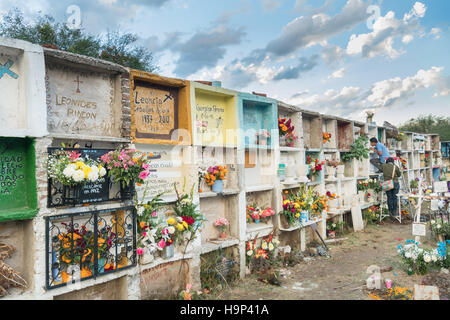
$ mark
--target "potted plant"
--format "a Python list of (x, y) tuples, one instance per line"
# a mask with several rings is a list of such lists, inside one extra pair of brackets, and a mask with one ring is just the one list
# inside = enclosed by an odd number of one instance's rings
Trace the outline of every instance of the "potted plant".
[(207, 169), (206, 175), (205, 173), (204, 177), (205, 181), (208, 185), (212, 187), (212, 191), (218, 193), (222, 193), (223, 191), (223, 180), (226, 180), (227, 168), (226, 166), (212, 166)]
[(220, 237), (220, 238), (224, 239), (227, 237), (226, 232), (227, 226), (229, 226), (229, 222), (226, 218), (222, 217), (220, 218), (215, 220), (214, 225), (215, 226), (219, 229)]
[(143, 184), (145, 179), (149, 176), (150, 172), (149, 167), (149, 161), (154, 155), (139, 152), (133, 149), (117, 149), (106, 154), (101, 157), (102, 164), (107, 168), (109, 177), (112, 177), (114, 182), (120, 183), (120, 191), (122, 199), (129, 199), (133, 197), (135, 193), (134, 183)]
[(369, 159), (369, 154), (370, 150), (367, 146), (368, 142), (369, 141), (367, 136), (365, 135), (360, 135), (351, 146), (350, 151), (341, 153), (341, 158), (343, 162), (349, 162), (355, 159), (360, 161), (364, 159)]
[(344, 224), (344, 222), (339, 222), (329, 221), (327, 224), (327, 236), (331, 239), (335, 239), (336, 235), (336, 231), (340, 230), (341, 228)]
[(55, 182), (59, 182), (63, 187), (63, 204), (76, 204), (79, 198), (82, 187), (89, 182), (96, 182), (107, 174), (106, 169), (99, 162), (88, 157), (83, 157), (78, 151), (70, 151), (58, 150), (48, 156), (48, 160), (47, 165), (49, 178), (53, 179)]

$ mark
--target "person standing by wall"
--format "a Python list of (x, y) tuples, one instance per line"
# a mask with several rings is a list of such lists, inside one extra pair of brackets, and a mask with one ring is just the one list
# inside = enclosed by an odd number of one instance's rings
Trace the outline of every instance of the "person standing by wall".
[(388, 150), (385, 145), (380, 142), (375, 138), (371, 138), (370, 141), (371, 146), (370, 149), (375, 152), (377, 153), (378, 157), (370, 160), (370, 161), (378, 170), (379, 171), (375, 173), (379, 173), (382, 172), (382, 164), (386, 164), (386, 159), (390, 157), (389, 151)]
[(399, 191), (400, 187), (398, 178), (401, 177), (401, 171), (399, 167), (395, 165), (393, 158), (388, 158), (385, 164), (382, 164), (382, 169), (385, 182), (392, 179), (394, 183), (394, 189), (387, 191), (386, 190), (387, 200), (390, 215), (396, 217), (398, 216), (398, 202), (397, 195)]

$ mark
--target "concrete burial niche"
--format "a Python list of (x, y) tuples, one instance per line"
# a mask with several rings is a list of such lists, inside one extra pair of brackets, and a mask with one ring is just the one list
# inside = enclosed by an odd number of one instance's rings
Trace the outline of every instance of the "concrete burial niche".
[(140, 273), (140, 284), (141, 298), (142, 300), (161, 299), (174, 299), (180, 291), (186, 288), (186, 284), (189, 283), (190, 273), (189, 260), (178, 260), (159, 265), (153, 268), (145, 270)]
[(221, 88), (219, 83), (211, 83), (211, 85), (197, 82), (191, 82), (191, 109), (194, 144), (198, 146), (213, 146), (236, 147), (238, 142), (238, 133), (239, 125), (237, 101), (237, 92)]
[[(239, 109), (239, 115), (241, 128), (244, 130), (241, 140), (241, 145), (246, 147), (255, 148), (269, 148), (273, 149), (278, 143), (278, 129), (277, 116), (278, 110), (276, 101), (273, 99), (258, 95), (245, 93), (238, 93)], [(263, 131), (269, 132), (270, 136), (266, 139), (263, 137), (256, 137)]]
[(191, 120), (190, 82), (183, 80), (163, 77), (153, 74), (136, 70), (131, 70), (130, 77), (131, 114), (132, 115), (131, 132), (132, 141), (140, 143), (167, 144), (175, 144), (190, 145), (192, 141)]
[(344, 121), (338, 119), (337, 123), (338, 137), (338, 148), (341, 150), (350, 150), (351, 146), (353, 143), (353, 127), (352, 122)]
[(0, 137), (0, 221), (29, 219), (34, 217), (38, 213), (37, 204), (35, 152), (33, 139), (27, 138), (10, 138)]
[(0, 104), (0, 136), (4, 136), (23, 137), (27, 136), (34, 137), (41, 137), (47, 135), (47, 116), (45, 100), (45, 79), (44, 56), (42, 47), (25, 41), (0, 37), (0, 91), (1, 95)]
[(337, 122), (336, 118), (323, 116), (322, 121), (322, 132), (331, 134), (331, 138), (327, 141), (329, 142), (323, 144), (324, 149), (337, 149), (338, 143), (338, 131)]
[(177, 146), (145, 144), (135, 144), (136, 150), (152, 155), (156, 158), (150, 161), (150, 174), (145, 183), (141, 186), (136, 186), (140, 200), (144, 200), (145, 193), (145, 200), (149, 201), (158, 194), (165, 193), (164, 197), (175, 196), (174, 184), (176, 184), (179, 192), (182, 192), (183, 185), (186, 183), (186, 193), (190, 192), (192, 185), (198, 183), (196, 169), (193, 164), (193, 154), (192, 147), (188, 146)]
[(96, 140), (107, 138), (121, 138), (123, 127), (123, 97), (128, 102), (128, 86), (122, 87), (122, 77), (128, 78), (128, 71), (124, 67), (101, 60), (51, 49), (44, 49), (46, 69), (46, 77), (48, 128), (53, 137), (66, 137), (70, 139), (86, 137)]
[(322, 119), (319, 113), (310, 112), (302, 110), (302, 114), (303, 128), (303, 133), (304, 145), (305, 149), (315, 149), (319, 150), (323, 145), (322, 126)]
[(70, 292), (60, 295), (53, 297), (53, 300), (126, 300), (128, 296), (128, 290), (127, 277), (122, 277), (120, 278), (96, 285), (79, 290)]

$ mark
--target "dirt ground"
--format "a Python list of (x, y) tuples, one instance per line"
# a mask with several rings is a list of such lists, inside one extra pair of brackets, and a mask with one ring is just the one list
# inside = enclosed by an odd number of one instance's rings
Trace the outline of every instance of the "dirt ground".
[[(395, 286), (414, 288), (414, 284), (441, 285), (447, 288), (441, 288), (443, 294), (441, 298), (448, 299), (448, 292), (449, 276), (441, 273), (430, 274), (424, 277), (416, 275), (410, 276), (402, 269), (397, 251), (398, 244), (404, 244), (404, 241), (413, 238), (411, 234), (412, 228), (411, 221), (404, 224), (392, 221), (386, 221), (383, 225), (369, 226), (362, 232), (345, 234), (342, 236), (349, 239), (340, 244), (328, 244), (330, 258), (321, 257), (309, 258), (293, 267), (281, 268), (281, 286), (274, 286), (258, 281), (256, 276), (250, 275), (233, 286), (222, 291), (215, 299), (244, 300), (323, 300), (371, 300), (366, 289), (366, 279), (371, 275), (367, 273), (367, 268), (372, 265), (376, 265), (384, 269), (391, 267), (391, 271), (381, 273), (383, 279), (392, 279)], [(433, 241), (423, 239), (424, 246), (433, 246)]]

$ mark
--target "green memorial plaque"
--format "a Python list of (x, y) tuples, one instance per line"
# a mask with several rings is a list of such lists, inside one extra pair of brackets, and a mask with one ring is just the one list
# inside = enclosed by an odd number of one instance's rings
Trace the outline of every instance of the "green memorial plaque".
[(0, 137), (0, 222), (10, 220), (20, 220), (33, 218), (37, 212), (37, 198), (35, 166), (35, 158), (34, 143), (32, 139), (26, 138), (6, 138)]

